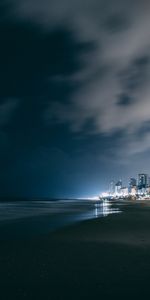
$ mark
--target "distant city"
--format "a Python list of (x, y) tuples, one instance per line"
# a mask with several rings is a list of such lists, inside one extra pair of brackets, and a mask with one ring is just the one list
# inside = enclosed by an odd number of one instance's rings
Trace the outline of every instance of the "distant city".
[(140, 173), (142, 174), (138, 174), (138, 178), (137, 179), (132, 177), (129, 180), (128, 186), (124, 186), (122, 182), (122, 180), (120, 180), (116, 182), (113, 179), (110, 183), (108, 192), (100, 194), (100, 198), (117, 198), (115, 199), (123, 198), (127, 198), (132, 200), (141, 199), (141, 200), (145, 199), (150, 200), (150, 178), (148, 174)]

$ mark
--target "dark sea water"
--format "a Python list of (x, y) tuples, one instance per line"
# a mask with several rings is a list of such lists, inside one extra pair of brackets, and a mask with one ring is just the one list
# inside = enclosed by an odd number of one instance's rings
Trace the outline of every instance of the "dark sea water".
[[(92, 201), (70, 201), (24, 201), (4, 202), (0, 204), (0, 300), (23, 300), (39, 300), (44, 299), (48, 300), (105, 299), (149, 299), (150, 295), (149, 289), (150, 267), (150, 244), (149, 240), (150, 222), (150, 202), (121, 201), (105, 203)], [(96, 222), (91, 221), (76, 227), (74, 226), (68, 230), (60, 230), (58, 234), (48, 234), (49, 232), (56, 231), (62, 227), (72, 225), (82, 221), (97, 218)], [(110, 214), (117, 214), (111, 217)]]
[(102, 217), (107, 217), (109, 214), (122, 212), (118, 205), (110, 203), (106, 203), (98, 202), (90, 200), (61, 200), (59, 201), (28, 201), (0, 202), (0, 239), (8, 239), (31, 237), (34, 235), (41, 235), (46, 234), (51, 231), (54, 231), (62, 227), (85, 220), (90, 219)]

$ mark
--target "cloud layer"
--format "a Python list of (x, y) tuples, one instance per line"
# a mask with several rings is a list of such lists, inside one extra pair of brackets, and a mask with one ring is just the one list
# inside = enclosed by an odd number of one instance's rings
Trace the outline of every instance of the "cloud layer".
[[(141, 160), (145, 162), (144, 153), (148, 156), (150, 148), (150, 26), (150, 2), (145, 0), (81, 0), (50, 0), (5, 0), (3, 10), (0, 16), (1, 51), (0, 60), (1, 67), (0, 72), (0, 78), (2, 85), (0, 92), (0, 124), (1, 128), (7, 127), (9, 140), (12, 136), (12, 144), (16, 143), (14, 152), (18, 159), (16, 148), (22, 147), (21, 162), (26, 148), (37, 148), (45, 143), (49, 150), (51, 146), (56, 149), (53, 142), (56, 138), (55, 131), (57, 126), (63, 131), (63, 126), (68, 127), (72, 137), (93, 139), (95, 145), (98, 139), (102, 146), (102, 151), (107, 148), (107, 160), (111, 160), (111, 154), (114, 162), (122, 161), (126, 162), (141, 156)], [(86, 143), (78, 143), (83, 146), (83, 157)], [(105, 159), (105, 153), (98, 154)], [(16, 122), (11, 122), (15, 114)], [(107, 143), (113, 145), (108, 149)], [(62, 140), (59, 134), (58, 140)], [(39, 162), (37, 158), (35, 165)], [(45, 171), (45, 161), (43, 169)]]
[[(62, 2), (58, 0), (52, 1), (37, 1), (11, 0), (11, 13), (21, 20), (31, 20), (40, 25), (45, 31), (49, 31), (58, 26), (66, 26), (74, 33), (78, 41), (84, 41), (93, 45), (93, 50), (80, 55), (80, 59), (85, 67), (69, 75), (67, 79), (61, 78), (72, 84), (76, 84), (77, 87), (68, 104), (60, 103), (60, 99), (51, 99), (50, 104), (44, 114), (46, 120), (51, 119), (56, 120), (60, 123), (67, 123), (72, 131), (82, 131), (89, 120), (92, 125), (91, 131), (102, 134), (112, 134), (120, 130), (124, 131), (125, 143), (130, 143), (129, 147), (132, 147), (131, 140), (137, 143), (139, 131), (144, 124), (150, 121), (149, 111), (150, 105), (150, 89), (149, 85), (150, 75), (150, 33), (149, 28), (150, 24), (149, 11), (150, 5), (148, 1), (126, 1), (122, 0), (104, 1), (73, 1), (66, 0)], [(147, 132), (142, 141), (143, 146), (138, 148), (142, 151), (148, 147)], [(60, 81), (60, 77), (54, 79)]]
[[(78, 87), (72, 96), (70, 102), (66, 104), (62, 103), (56, 98), (49, 106), (46, 111), (46, 120), (51, 119), (56, 120), (60, 123), (67, 123), (72, 131), (84, 131), (87, 122), (91, 122), (92, 126), (90, 132), (96, 133), (113, 135), (116, 131), (122, 131), (124, 135), (124, 139), (120, 140), (124, 148), (124, 144), (128, 146), (130, 155), (136, 152), (137, 148), (137, 153), (145, 151), (150, 147), (149, 138), (149, 132), (143, 132), (142, 141), (139, 132), (144, 125), (150, 121), (150, 87), (149, 83), (150, 79), (150, 33), (149, 29), (150, 25), (149, 11), (150, 5), (147, 1), (95, 1), (62, 1), (35, 1), (20, 1), (12, 1), (16, 4), (14, 13), (21, 18), (29, 18), (40, 24), (45, 30), (49, 30), (53, 27), (64, 24), (70, 28), (74, 33), (79, 41), (91, 42), (96, 47), (91, 52), (83, 53), (80, 58), (84, 63), (84, 68), (77, 72), (71, 75), (66, 79), (62, 79), (77, 85)], [(54, 79), (60, 81), (60, 77)], [(138, 145), (142, 142), (142, 146)]]

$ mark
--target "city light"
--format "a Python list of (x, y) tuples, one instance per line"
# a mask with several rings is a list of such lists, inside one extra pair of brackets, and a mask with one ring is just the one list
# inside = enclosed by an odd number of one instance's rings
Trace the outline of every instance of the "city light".
[(137, 179), (131, 177), (129, 181), (129, 182), (128, 186), (123, 186), (122, 181), (123, 180), (120, 180), (115, 183), (114, 180), (110, 182), (109, 189), (107, 192), (104, 192), (100, 194), (100, 199), (118, 199), (137, 200), (150, 200), (150, 179), (148, 175), (144, 173), (139, 173)]

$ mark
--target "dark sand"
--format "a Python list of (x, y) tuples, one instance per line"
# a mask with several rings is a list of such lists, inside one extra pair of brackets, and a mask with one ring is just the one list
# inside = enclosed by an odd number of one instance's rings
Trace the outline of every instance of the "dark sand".
[(71, 226), (41, 238), (0, 242), (0, 300), (7, 299), (93, 299), (150, 299), (150, 206), (144, 205), (132, 205), (126, 208), (124, 213), (82, 222), (77, 225)]

